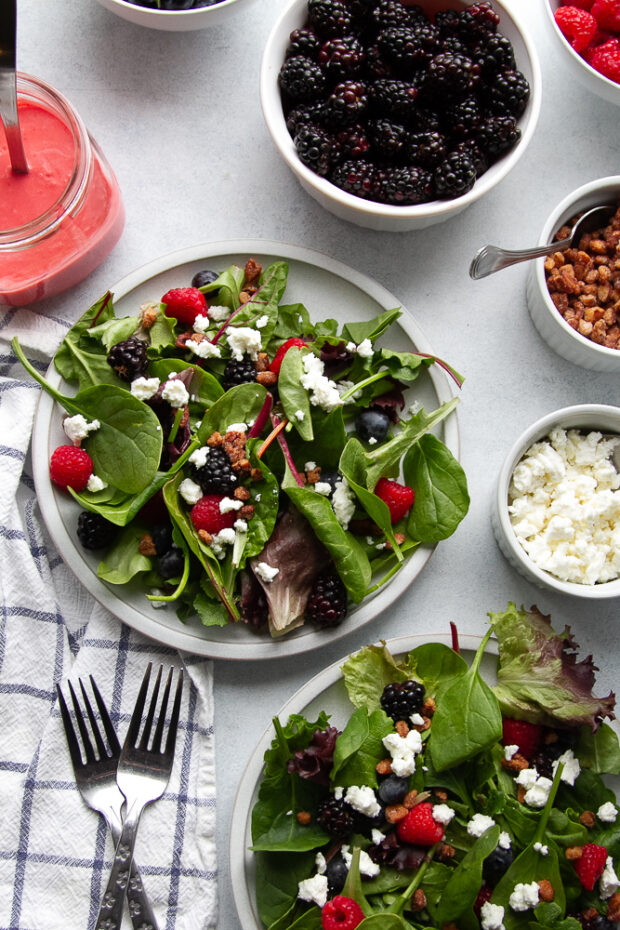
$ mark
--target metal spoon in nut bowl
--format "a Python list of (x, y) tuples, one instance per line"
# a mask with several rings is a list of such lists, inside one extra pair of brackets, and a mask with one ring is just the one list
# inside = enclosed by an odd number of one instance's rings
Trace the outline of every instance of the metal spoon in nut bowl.
[(616, 210), (617, 204), (604, 204), (592, 208), (582, 215), (573, 226), (570, 235), (565, 239), (554, 241), (546, 245), (520, 250), (507, 250), (491, 245), (484, 246), (477, 252), (470, 266), (469, 273), (471, 278), (480, 279), (517, 263), (544, 256), (573, 247), (577, 247), (583, 234), (593, 231), (604, 226)]

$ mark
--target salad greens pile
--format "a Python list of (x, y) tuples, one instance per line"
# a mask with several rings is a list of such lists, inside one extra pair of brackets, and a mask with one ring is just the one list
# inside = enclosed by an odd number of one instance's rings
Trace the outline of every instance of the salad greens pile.
[[(332, 924), (322, 920), (325, 904), (340, 894), (355, 901), (364, 915), (358, 930), (402, 930), (455, 927), (461, 930), (507, 930), (607, 928), (618, 918), (618, 883), (613, 864), (620, 855), (620, 822), (615, 795), (602, 776), (620, 773), (620, 748), (616, 732), (603, 719), (613, 720), (614, 694), (599, 699), (592, 692), (595, 668), (590, 657), (578, 662), (570, 630), (555, 634), (549, 619), (532, 607), (530, 612), (511, 603), (506, 611), (490, 614), (490, 627), (470, 666), (457, 651), (438, 643), (423, 644), (404, 656), (393, 657), (384, 645), (367, 646), (342, 665), (344, 685), (354, 709), (341, 732), (332, 725), (327, 711), (311, 721), (296, 713), (285, 723), (274, 720), (276, 735), (265, 755), (264, 772), (252, 814), (252, 848), (255, 855), (257, 908), (264, 926), (270, 930), (319, 930)], [(381, 706), (385, 685), (416, 680), (424, 685), (424, 726), (417, 727), (422, 744), (405, 787), (409, 812), (430, 801), (441, 839), (417, 844), (404, 839), (386, 793), (388, 747), (402, 730)], [(543, 735), (537, 756), (527, 759), (506, 743), (508, 717)], [(343, 805), (355, 824), (348, 835), (332, 831), (320, 812), (326, 802)], [(590, 884), (575, 863), (587, 843), (602, 849), (602, 862)], [(491, 684), (493, 657), (484, 653), (493, 633), (498, 641), (497, 684)], [(382, 810), (355, 807), (359, 794), (370, 789)], [(530, 796), (524, 786), (537, 782), (543, 796)], [(338, 878), (337, 862), (345, 858), (345, 877)], [(535, 769), (548, 764), (548, 779)], [(484, 678), (479, 670), (483, 660), (487, 665)]]
[[(422, 544), (433, 544), (453, 533), (468, 510), (469, 500), (464, 472), (448, 448), (431, 431), (456, 407), (456, 398), (429, 412), (415, 407), (411, 387), (431, 364), (439, 364), (460, 384), (460, 377), (443, 361), (423, 354), (393, 351), (379, 342), (402, 313), (392, 308), (365, 322), (312, 321), (303, 303), (283, 303), (288, 273), (287, 263), (278, 260), (263, 270), (251, 295), (245, 291), (245, 269), (233, 265), (200, 289), (208, 305), (196, 331), (166, 313), (166, 303), (144, 304), (134, 315), (117, 317), (109, 291), (69, 330), (54, 358), (55, 369), (78, 392), (69, 397), (45, 381), (28, 362), (16, 341), (13, 346), (22, 364), (67, 413), (100, 425), (80, 441), (93, 461), (97, 490), (69, 491), (81, 507), (115, 525), (119, 530), (98, 564), (98, 577), (113, 585), (138, 584), (152, 602), (173, 602), (181, 621), (196, 615), (208, 626), (243, 620), (279, 636), (304, 622), (304, 610), (317, 572), (328, 563), (343, 582), (349, 603), (359, 603), (401, 569), (407, 556)], [(192, 455), (208, 448), (211, 439), (241, 425), (251, 477), (245, 480), (251, 515), (219, 549), (200, 536), (191, 518), (191, 504), (183, 494), (185, 480), (194, 476)], [(134, 337), (146, 345), (147, 365), (142, 377), (160, 384), (155, 398), (142, 399), (108, 362), (109, 350)], [(304, 342), (286, 351), (275, 386), (255, 380), (226, 388), (225, 371), (232, 361), (241, 359), (238, 347), (241, 336), (249, 346), (242, 361), (263, 356), (269, 366), (281, 346), (293, 337)], [(154, 525), (153, 513), (164, 500), (156, 518), (171, 525), (173, 545), (182, 552), (183, 568), (173, 578), (161, 576), (156, 558), (141, 543)], [(415, 490), (415, 505), (394, 525), (387, 505), (374, 491), (380, 478), (399, 478)], [(363, 441), (353, 427), (356, 412), (372, 407), (388, 412), (392, 424), (381, 442)], [(335, 502), (335, 491), (319, 493), (307, 479), (306, 462), (335, 475), (350, 512), (344, 515)], [(304, 380), (308, 355), (320, 360), (330, 396), (328, 404)], [(175, 410), (162, 397), (162, 388), (173, 382), (187, 388), (188, 402)], [(255, 570), (258, 562), (278, 570), (277, 578), (264, 580)], [(307, 560), (306, 573), (297, 569)]]

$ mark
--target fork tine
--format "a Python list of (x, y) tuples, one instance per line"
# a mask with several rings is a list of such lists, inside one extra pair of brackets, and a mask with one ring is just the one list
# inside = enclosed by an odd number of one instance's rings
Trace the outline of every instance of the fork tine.
[(80, 768), (83, 764), (78, 741), (63, 694), (58, 684), (56, 684), (56, 689), (58, 697), (60, 710), (68, 746), (72, 762), (74, 769)]
[(165, 720), (165, 716), (169, 698), (171, 685), (171, 681), (173, 669), (171, 668), (168, 675), (157, 725), (152, 748), (154, 752), (161, 752), (161, 747)]
[(104, 758), (108, 757), (108, 752), (101, 735), (97, 721), (94, 714), (88, 697), (82, 679), (78, 679), (82, 695), (84, 702), (91, 726), (92, 731), (97, 747), (99, 758)]
[(77, 724), (83, 743), (86, 756), (87, 762), (94, 763), (96, 759), (95, 755), (83, 717), (81, 709), (78, 702), (71, 682), (69, 680), (68, 685), (71, 696)]
[(166, 743), (165, 752), (166, 756), (173, 756), (175, 746), (180, 710), (183, 681), (183, 672), (181, 668), (179, 673), (174, 702), (170, 722)]
[(106, 706), (92, 675), (89, 676), (94, 696), (98, 707), (109, 745), (113, 755), (119, 755), (121, 747), (116, 732), (111, 720)]
[[(154, 686), (141, 740), (138, 748), (142, 750), (147, 750), (151, 730), (157, 705), (157, 700), (161, 683), (162, 671), (163, 666), (160, 666)], [(162, 708), (165, 712), (165, 703)], [(164, 700), (166, 699), (166, 695), (164, 695)]]
[(129, 725), (125, 741), (125, 746), (135, 746), (141, 723), (143, 711), (146, 699), (152, 666), (152, 663), (149, 663), (146, 670)]

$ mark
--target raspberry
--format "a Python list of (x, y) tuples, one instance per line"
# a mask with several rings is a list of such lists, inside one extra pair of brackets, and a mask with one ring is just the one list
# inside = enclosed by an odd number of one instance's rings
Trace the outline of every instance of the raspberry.
[(375, 487), (374, 492), (388, 507), (390, 512), (391, 522), (396, 523), (404, 516), (414, 503), (414, 491), (409, 487), (393, 480), (384, 478), (380, 478)]
[(93, 461), (84, 449), (71, 445), (64, 445), (56, 448), (52, 454), (50, 462), (50, 477), (53, 482), (63, 488), (70, 488), (77, 492), (84, 490), (93, 471)]
[(164, 311), (166, 316), (175, 318), (182, 326), (192, 326), (197, 316), (206, 314), (207, 307), (206, 300), (202, 292), (196, 288), (187, 287), (171, 289), (163, 295), (162, 301), (166, 306)]
[(555, 20), (558, 27), (575, 51), (580, 52), (587, 48), (597, 31), (597, 22), (591, 14), (586, 11), (573, 6), (565, 6), (557, 9), (555, 13)]
[(192, 508), (190, 516), (196, 530), (204, 530), (210, 534), (216, 534), (222, 530), (228, 528), (232, 528), (236, 517), (236, 512), (221, 513), (219, 504), (223, 499), (225, 495), (213, 494), (209, 494), (203, 496)]
[(536, 753), (540, 745), (542, 738), (542, 727), (537, 724), (511, 718), (503, 718), (502, 725), (503, 731), (502, 740), (503, 746), (516, 745), (519, 747), (519, 751), (526, 759), (531, 760)]
[(592, 891), (596, 882), (600, 877), (604, 870), (607, 858), (607, 851), (606, 847), (597, 845), (592, 843), (586, 843), (582, 848), (582, 853), (579, 859), (575, 860), (575, 870), (581, 884), (587, 891)]
[(613, 38), (594, 49), (587, 59), (590, 65), (605, 77), (617, 83), (620, 83), (620, 39)]
[(601, 29), (613, 32), (620, 32), (620, 0), (596, 0), (591, 8), (591, 14), (598, 24)]
[(424, 846), (431, 846), (443, 839), (444, 835), (444, 827), (434, 820), (432, 814), (433, 805), (429, 802), (422, 802), (409, 811), (406, 817), (397, 824), (397, 832), (400, 839), (404, 842)]
[(576, 7), (583, 10), (590, 11), (595, 0), (571, 0), (562, 0), (562, 6), (571, 6)]
[(292, 337), (282, 344), (277, 351), (275, 356), (269, 367), (270, 371), (279, 374), (284, 357), (290, 348), (297, 346), (301, 348), (307, 346), (306, 342), (300, 338), (296, 337)]
[(323, 930), (353, 930), (364, 920), (364, 915), (359, 905), (353, 900), (344, 896), (338, 895), (326, 903), (321, 912), (321, 917)]

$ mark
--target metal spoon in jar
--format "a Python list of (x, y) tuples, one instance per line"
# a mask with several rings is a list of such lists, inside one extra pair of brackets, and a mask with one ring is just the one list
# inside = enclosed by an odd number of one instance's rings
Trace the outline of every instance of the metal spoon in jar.
[(469, 273), (473, 279), (480, 279), (514, 264), (524, 261), (544, 256), (573, 247), (577, 247), (580, 240), (584, 233), (591, 232), (604, 226), (615, 211), (617, 205), (606, 204), (597, 206), (589, 210), (578, 219), (573, 226), (570, 234), (567, 238), (536, 247), (522, 250), (507, 250), (491, 245), (484, 246), (477, 252), (470, 266)]
[(16, 0), (9, 0), (4, 4), (2, 15), (0, 15), (0, 119), (4, 127), (12, 170), (19, 173), (27, 173), (29, 169), (25, 153), (20, 129), (17, 102), (16, 69)]

